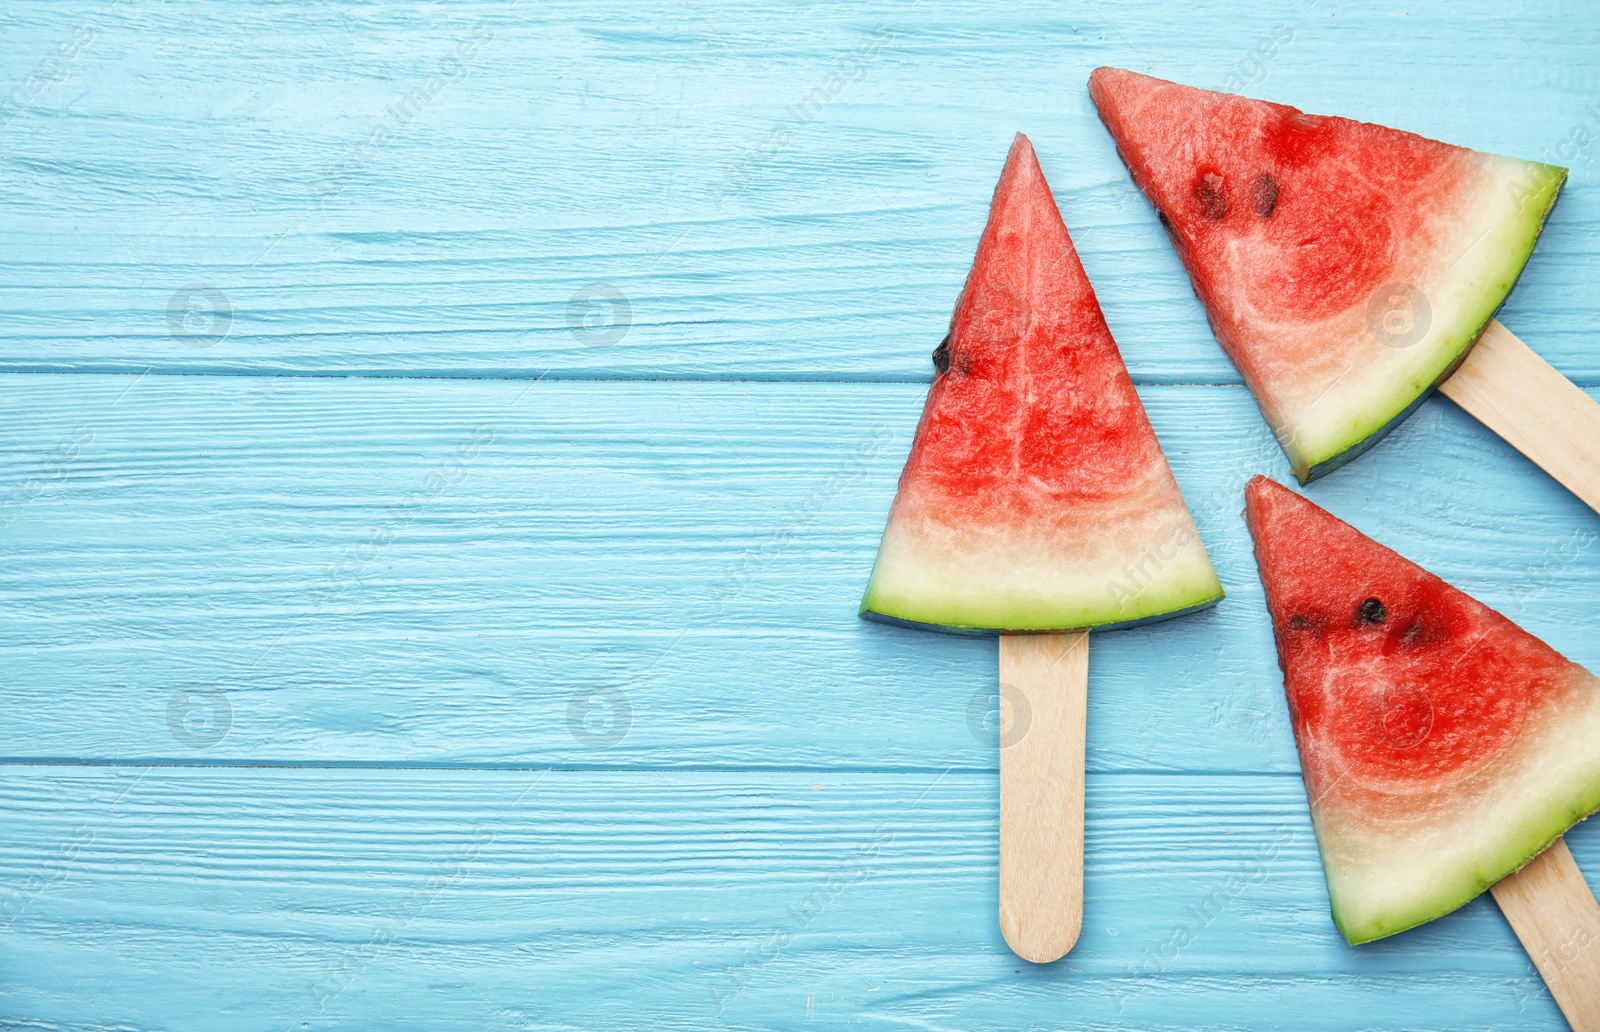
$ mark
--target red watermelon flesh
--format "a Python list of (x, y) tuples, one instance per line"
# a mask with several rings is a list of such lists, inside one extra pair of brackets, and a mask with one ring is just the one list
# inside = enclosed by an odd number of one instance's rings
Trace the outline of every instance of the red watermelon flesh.
[(1336, 923), (1348, 940), (1355, 944), (1399, 932), (1454, 910), (1524, 864), (1577, 821), (1600, 807), (1600, 681), (1503, 616), (1280, 485), (1257, 475), (1246, 488), (1246, 509), (1286, 685), (1289, 708)]
[(1011, 149), (947, 337), (934, 356), (937, 368), (861, 609), (865, 616), (968, 632), (1075, 629), (1130, 623), (1213, 604), (1223, 593), (1067, 232), (1029, 141), (1019, 133)]
[(1335, 468), (1378, 440), (1455, 368), (1512, 287), (1525, 264), (1566, 172), (1557, 167), (1481, 153), (1378, 125), (1303, 113), (1291, 107), (1188, 87), (1119, 69), (1099, 68), (1091, 74), (1089, 91), (1133, 178), (1165, 223), (1220, 343), (1241, 372), (1302, 483)]

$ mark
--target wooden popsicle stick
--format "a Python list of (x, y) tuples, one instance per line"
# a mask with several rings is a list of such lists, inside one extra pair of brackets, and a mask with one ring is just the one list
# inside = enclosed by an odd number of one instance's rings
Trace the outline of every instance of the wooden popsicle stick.
[(1088, 631), (1021, 635), (1001, 635), (999, 646), (1000, 695), (1002, 711), (1000, 768), (999, 918), (1003, 936), (1016, 955), (1038, 964), (1057, 960), (1071, 950), (1081, 930), (1083, 895), (1084, 795)]
[(1442, 392), (1567, 487), (1593, 509), (1600, 513), (1600, 405), (1558, 372), (1496, 320), (1492, 320), (1457, 371), (1439, 386)]
[(1493, 896), (1524, 947), (1574, 1032), (1600, 1032), (1600, 907), (1562, 838), (1557, 840), (1520, 870), (1490, 887)]

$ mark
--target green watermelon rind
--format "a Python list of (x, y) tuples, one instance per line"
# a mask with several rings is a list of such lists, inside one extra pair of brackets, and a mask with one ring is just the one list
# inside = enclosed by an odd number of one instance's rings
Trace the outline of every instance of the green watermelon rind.
[[(1595, 780), (1575, 805), (1557, 806), (1531, 823), (1536, 830), (1528, 837), (1510, 840), (1505, 848), (1484, 858), (1477, 875), (1451, 891), (1439, 893), (1411, 909), (1389, 909), (1380, 916), (1358, 921), (1342, 911), (1339, 900), (1333, 892), (1334, 876), (1324, 852), (1324, 872), (1329, 884), (1332, 916), (1337, 928), (1350, 944), (1358, 945), (1407, 931), (1457, 910), (1479, 896), (1491, 886), (1521, 869), (1578, 823), (1600, 810), (1600, 780)], [(1530, 850), (1525, 844), (1529, 841), (1538, 842), (1537, 847)]]
[(1192, 584), (1176, 585), (1163, 592), (1141, 591), (1139, 598), (1151, 597), (1135, 607), (1133, 615), (1120, 608), (1095, 611), (1092, 617), (1080, 611), (1071, 616), (1043, 613), (1033, 610), (1017, 610), (1014, 618), (999, 621), (949, 622), (904, 614), (909, 607), (896, 608), (877, 596), (871, 583), (858, 612), (860, 617), (890, 625), (977, 636), (991, 636), (1013, 633), (1051, 633), (1082, 630), (1114, 630), (1155, 623), (1207, 609), (1219, 603), (1225, 594), (1213, 570), (1209, 578), (1195, 577)]
[(1514, 287), (1523, 272), (1567, 176), (1567, 168), (1536, 162), (1520, 162), (1525, 180), (1544, 184), (1523, 198), (1520, 214), (1511, 221), (1520, 223), (1502, 256), (1499, 268), (1482, 287), (1481, 302), (1461, 314), (1454, 325), (1445, 327), (1435, 343), (1436, 361), (1428, 364), (1437, 371), (1428, 381), (1412, 378), (1396, 383), (1391, 391), (1374, 396), (1356, 423), (1335, 438), (1331, 447), (1318, 449), (1325, 454), (1297, 456), (1290, 452), (1292, 471), (1302, 485), (1322, 477), (1363, 454), (1412, 413), (1459, 367)]
[(1466, 358), (1489, 321), (1485, 320), (1484, 324), (1478, 328), (1471, 342), (1459, 351), (1456, 357), (1432, 383), (1380, 428), (1331, 458), (1310, 466), (1303, 477), (1298, 470), (1294, 470), (1298, 482), (1303, 486), (1336, 470), (1364, 454), (1400, 425), (1436, 392), (1439, 386), (1455, 372)]

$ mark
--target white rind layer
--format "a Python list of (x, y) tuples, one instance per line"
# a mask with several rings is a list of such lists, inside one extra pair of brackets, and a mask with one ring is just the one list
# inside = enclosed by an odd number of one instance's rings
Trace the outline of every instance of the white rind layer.
[(967, 519), (952, 518), (949, 507), (919, 497), (915, 489), (904, 489), (893, 506), (861, 612), (867, 615), (973, 633), (1081, 629), (1135, 623), (1202, 607), (1222, 598), (1222, 589), (1171, 474), (1163, 463), (1120, 497), (1079, 509), (1039, 498), (1034, 518), (998, 511)]

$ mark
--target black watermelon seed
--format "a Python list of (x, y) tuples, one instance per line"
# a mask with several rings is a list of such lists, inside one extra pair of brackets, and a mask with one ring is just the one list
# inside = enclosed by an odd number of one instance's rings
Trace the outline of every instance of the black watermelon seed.
[(1270, 218), (1275, 210), (1279, 196), (1279, 183), (1271, 173), (1264, 173), (1254, 182), (1254, 191), (1257, 215), (1264, 219)]
[(1225, 185), (1222, 176), (1214, 172), (1206, 172), (1196, 181), (1195, 192), (1201, 203), (1203, 212), (1206, 218), (1212, 220), (1220, 220), (1226, 217), (1228, 210), (1228, 204), (1224, 189)]
[(1383, 603), (1377, 598), (1368, 598), (1360, 604), (1359, 611), (1361, 620), (1368, 624), (1380, 624), (1386, 619), (1386, 609)]
[(932, 360), (937, 370), (941, 373), (948, 372), (950, 361), (949, 334), (941, 342), (932, 354)]

